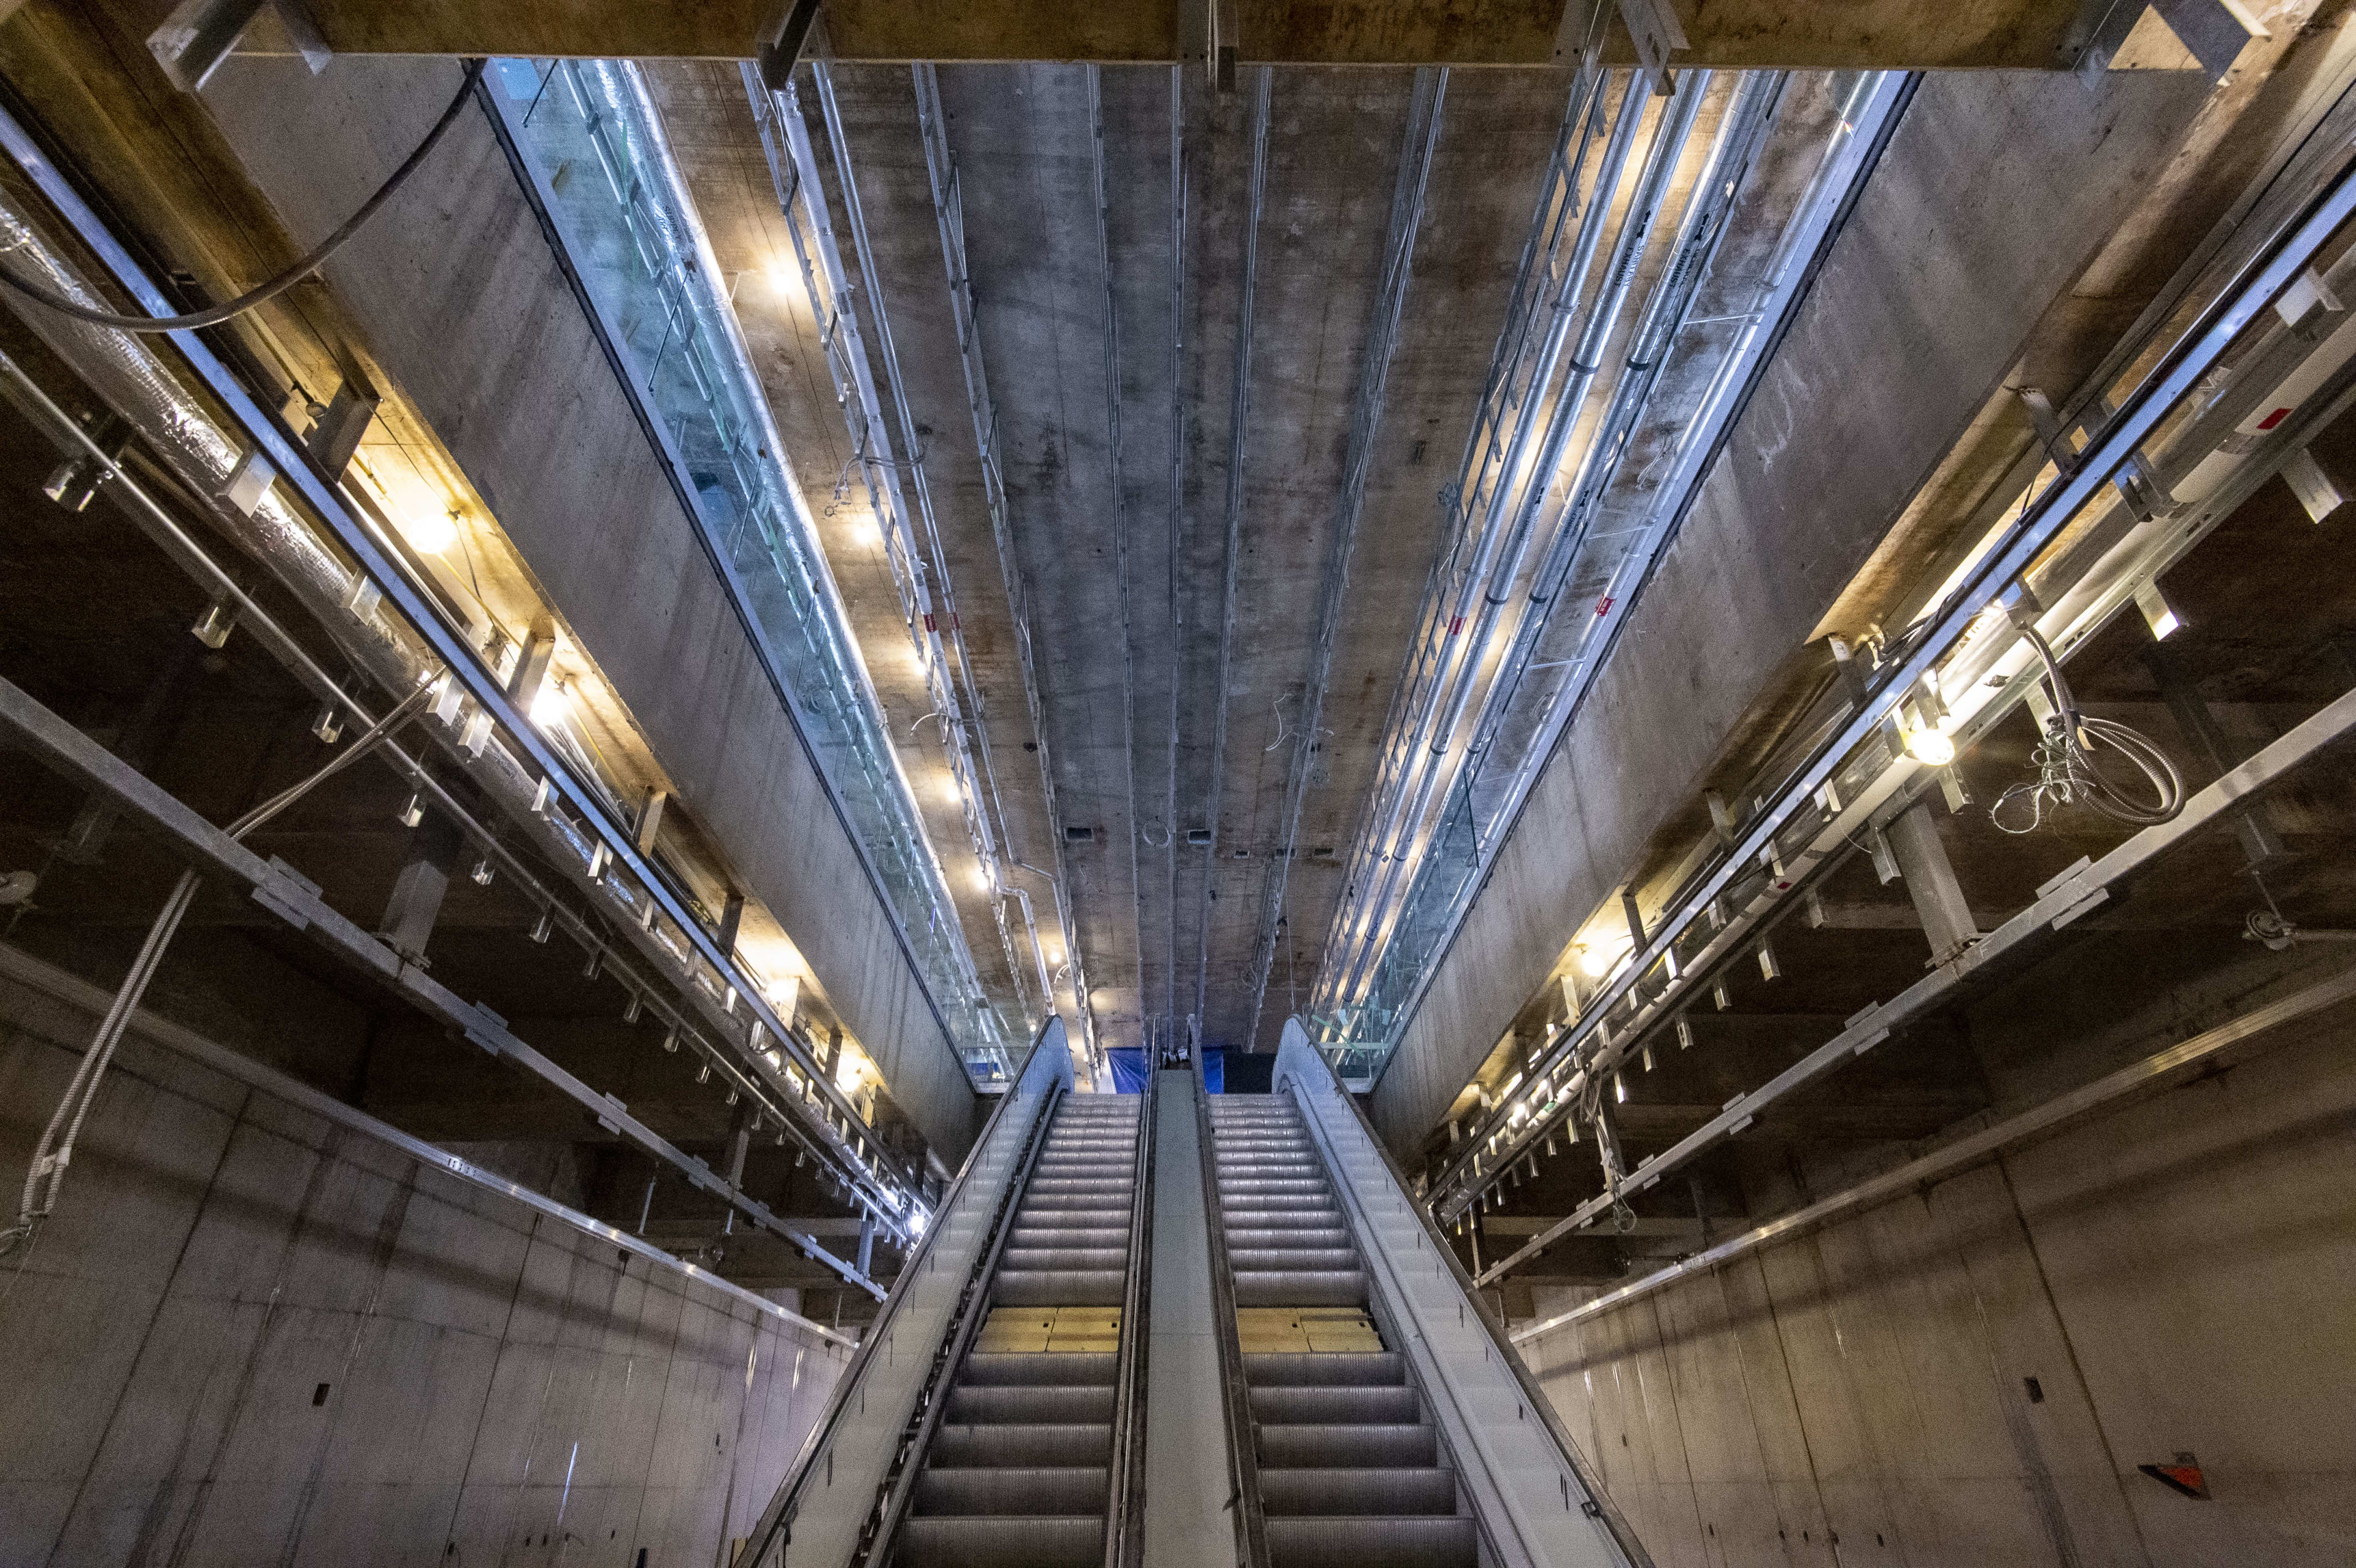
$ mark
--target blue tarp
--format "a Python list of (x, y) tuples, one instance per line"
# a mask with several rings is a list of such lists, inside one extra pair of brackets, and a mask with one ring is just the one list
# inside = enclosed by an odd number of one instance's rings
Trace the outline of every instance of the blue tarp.
[(1221, 1050), (1207, 1050), (1203, 1052), (1203, 1066), (1205, 1089), (1209, 1093), (1224, 1093), (1224, 1072), (1225, 1051)]
[(1109, 1048), (1107, 1052), (1111, 1066), (1115, 1092), (1121, 1093), (1142, 1093), (1146, 1087), (1149, 1070), (1149, 1051), (1141, 1048)]

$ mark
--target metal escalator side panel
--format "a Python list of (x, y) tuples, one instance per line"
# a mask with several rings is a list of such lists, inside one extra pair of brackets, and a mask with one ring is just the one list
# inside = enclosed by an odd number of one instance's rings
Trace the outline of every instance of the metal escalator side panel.
[[(1370, 1127), (1297, 1020), (1287, 1020), (1275, 1070), (1278, 1098), (1297, 1106), (1327, 1168), (1357, 1247), (1378, 1317), (1388, 1319), (1468, 1500), (1496, 1568), (1650, 1568), (1650, 1560), (1593, 1483), (1590, 1470), (1529, 1380), (1484, 1306), (1472, 1296), (1444, 1243), (1431, 1232)], [(1371, 1534), (1357, 1545), (1370, 1551), (1378, 1544)]]
[(1074, 1081), (1062, 1022), (1048, 1020), (1014, 1083), (996, 1107), (918, 1246), (907, 1261), (784, 1481), (755, 1528), (740, 1563), (755, 1568), (840, 1568), (853, 1561), (931, 1376), (937, 1351), (960, 1328), (967, 1285), (992, 1250), (1012, 1183), (1017, 1179), (1040, 1117)]

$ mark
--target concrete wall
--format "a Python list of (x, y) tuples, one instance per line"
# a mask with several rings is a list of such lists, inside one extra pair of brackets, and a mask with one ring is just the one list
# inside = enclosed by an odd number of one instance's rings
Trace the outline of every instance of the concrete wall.
[[(844, 1353), (802, 1329), (612, 1248), (163, 1050), (135, 1034), (125, 1042), (85, 1132), (59, 1210), (28, 1252), (0, 1263), (0, 1564), (601, 1563), (707, 1568), (764, 1507), (840, 1372)], [(94, 1021), (87, 1000), (0, 979), (0, 1169), (19, 1173)]]
[[(884, 1073), (894, 1098), (953, 1166), (976, 1126), (975, 1098), (859, 857), (624, 393), (483, 113), (471, 108), (397, 199), (324, 272), (365, 332), (376, 365), (439, 436), (580, 642), (624, 701), (690, 810), (798, 946), (830, 1002)], [(316, 78), (297, 59), (237, 57), (223, 65), (205, 95), (207, 106), (293, 234), (326, 233), (408, 153), (446, 103), (458, 74), (450, 62), (340, 58)]]
[(2071, 76), (1957, 72), (1924, 80), (1778, 353), (1630, 620), (1615, 654), (1550, 756), (1376, 1091), (1371, 1110), (1386, 1138), (1403, 1153), (1427, 1132), (1547, 976), (1576, 929), (1638, 865), (1653, 835), (1693, 795), (1705, 771), (2016, 361), (2049, 304), (2075, 279), (2165, 165), (2208, 91), (2188, 73), (2115, 73), (2091, 89)]
[[(1660, 1566), (1767, 1564), (2339, 1564), (2356, 1552), (2356, 1026), (2344, 1010), (2297, 1029), (2295, 1042), (1803, 1239), (1770, 1249), (1524, 1347), (1533, 1369)], [(2213, 1499), (2186, 1499), (2136, 1469), (2194, 1454)], [(1574, 1292), (1539, 1291), (1541, 1314), (1564, 1309)]]

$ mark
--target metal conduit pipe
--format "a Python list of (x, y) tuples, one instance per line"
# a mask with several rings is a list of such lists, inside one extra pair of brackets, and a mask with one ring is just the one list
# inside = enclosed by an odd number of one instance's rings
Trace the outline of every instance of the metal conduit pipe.
[[(1676, 336), (1684, 325), (1695, 293), (1727, 230), (1738, 194), (1771, 130), (1787, 78), (1786, 72), (1750, 73), (1740, 83), (1723, 133), (1714, 141), (1668, 263), (1657, 280), (1623, 357), (1623, 374), (1615, 387), (1611, 406), (1584, 454), (1549, 549), (1529, 581), (1527, 602), (1466, 755), (1466, 767), (1476, 773), (1516, 695), (1537, 645), (1548, 625), (1546, 609), (1558, 593), (1590, 528), (1604, 490), (1618, 474), (1630, 440), (1651, 400)], [(1535, 752), (1518, 765), (1533, 772), (1543, 752)]]
[(1301, 728), (1289, 765), (1280, 850), (1266, 875), (1251, 976), (1252, 1018), (1245, 1040), (1256, 1042), (1275, 955), (1277, 926), (1282, 913), (1333, 652), (1338, 635), (1365, 485), (1387, 396), (1387, 378), (1411, 274), (1414, 248), (1425, 209), (1429, 174), (1441, 132), (1448, 73), (1445, 68), (1418, 69), (1401, 155), (1376, 309), (1369, 325), (1329, 567), (1323, 585)]
[[(272, 568), (359, 667), (389, 689), (406, 690), (421, 679), (449, 679), (454, 738), (469, 724), (447, 664), (406, 624), (379, 613), (371, 578), (346, 568), (289, 501), (284, 485), (273, 485), (250, 514), (219, 507), (215, 518), (232, 539)], [(200, 495), (215, 492), (248, 450), (217, 425), (144, 340), (47, 315), (31, 322), (34, 329), (150, 443), (180, 481)], [(772, 1085), (755, 1043), (735, 1038), (718, 1003), (695, 983), (695, 964), (710, 936), (678, 920), (684, 953), (656, 924), (657, 891), (650, 880), (636, 889), (608, 869), (600, 879), (580, 879), (619, 905), (615, 929), (658, 965), (679, 965), (688, 973), (669, 982), (692, 999), (729, 1050), (711, 1048), (713, 1059), (776, 1120), (789, 1122), (784, 1104), (800, 1103), (782, 1083)], [(479, 785), (563, 865), (589, 862), (601, 842), (618, 859), (610, 838), (591, 825), (585, 832), (551, 810), (531, 808), (546, 795), (546, 776), (515, 758), (501, 736), (487, 732), (478, 750), (453, 745), (452, 753)], [(133, 511), (168, 531), (163, 546), (186, 571), (240, 603), (240, 623), (259, 628), (267, 619), (191, 538), (103, 453), (92, 453), (141, 505)], [(102, 303), (5, 195), (0, 195), (0, 227), (14, 255), (74, 298)], [(856, 1112), (810, 1061), (807, 1047), (776, 1026), (748, 976), (716, 965), (723, 985), (734, 985), (848, 1127), (860, 1125)], [(891, 1189), (829, 1121), (811, 1147), (855, 1190), (872, 1191), (880, 1201)], [(265, 642), (322, 699), (369, 722), (369, 711), (287, 637)], [(382, 747), (457, 822), (473, 820), (397, 744)], [(585, 946), (605, 951), (608, 937), (542, 891), (545, 906), (570, 925)], [(477, 825), (469, 836), (536, 891), (540, 884)], [(880, 1147), (873, 1156), (913, 1193), (916, 1182)], [(19, 371), (10, 383), (54, 411), (56, 407)], [(895, 1203), (884, 1203), (895, 1229), (902, 1224)]]
[[(898, 356), (829, 66), (822, 59), (812, 62), (819, 100), (833, 153), (844, 209), (875, 330), (882, 364), (908, 453), (906, 464), (926, 552), (918, 565), (930, 573), (941, 608), (925, 614), (926, 635), (943, 656), (932, 668), (942, 688), (945, 735), (974, 848), (994, 893), (1001, 889), (999, 842), (989, 817), (993, 809), (1001, 827), (1007, 821), (979, 697), (934, 507), (919, 437)], [(1020, 970), (1001, 898), (992, 897), (991, 905), (1017, 1000), (1021, 1002)], [(1052, 992), (1042, 991), (1042, 1013), (1053, 1008)], [(953, 647), (956, 682), (944, 672)], [(978, 793), (970, 775), (978, 771), (983, 790)], [(957, 701), (957, 685), (966, 692), (963, 705)], [(1026, 898), (1021, 902), (1028, 921), (1031, 908)], [(1035, 948), (1038, 940), (1034, 923), (1029, 932)], [(990, 810), (983, 807), (981, 793), (986, 792)], [(977, 716), (969, 725), (966, 711)]]
[[(1017, 659), (1037, 751), (1043, 802), (1050, 827), (1049, 848), (1054, 869), (1046, 871), (1012, 859), (1006, 863), (1048, 880), (1066, 954), (1073, 969), (1074, 1004), (1086, 1050), (1093, 1065), (1102, 1061), (1069, 901), (1061, 844), (1052, 827), (1059, 821), (1050, 742), (1033, 648), (1028, 586), (1014, 551), (1009, 507), (998, 445), (998, 420), (983, 358), (965, 240), (961, 181), (948, 145), (936, 69), (928, 63), (912, 65), (920, 139), (924, 146), (971, 419), (974, 426), (985, 500), (1014, 632)], [(1025, 894), (1023, 898), (1035, 948), (1044, 957)], [(748, 87), (757, 91), (757, 74), (746, 66)]]
[[(773, 94), (762, 87), (755, 67), (744, 68), (781, 209), (798, 257), (813, 315), (825, 323), (821, 339), (866, 486), (877, 508), (900, 586), (905, 622), (915, 645), (934, 710), (943, 716), (945, 746), (958, 781), (970, 837), (994, 889), (996, 855), (966, 757), (965, 712), (948, 668), (950, 660), (926, 578), (927, 569), (896, 476), (901, 466), (912, 467), (926, 525), (930, 528), (929, 492), (913, 452), (905, 464), (896, 457), (884, 417), (862, 332), (827, 209), (817, 160), (794, 82)], [(812, 65), (855, 247), (863, 268), (870, 268), (870, 251), (825, 63)], [(948, 922), (958, 967), (980, 1010), (991, 1010), (941, 868), (928, 835), (918, 834), (936, 874), (935, 902)], [(871, 271), (865, 274), (888, 379), (898, 375), (880, 295)], [(1000, 900), (990, 904), (1012, 973), (1018, 972)], [(795, 178), (788, 186), (774, 140), (781, 130)], [(809, 221), (809, 241), (793, 216), (793, 197), (799, 195)], [(894, 768), (915, 800), (894, 750)], [(827, 285), (824, 299), (818, 289), (821, 271)]]
[[(1502, 485), (1494, 496), (1483, 557), (1462, 583), (1451, 624), (1472, 609), (1476, 622), (1460, 659), (1443, 660), (1417, 736), (1423, 752), (1413, 756), (1389, 816), (1386, 858), (1360, 908), (1365, 944), (1354, 956), (1343, 984), (1353, 987), (1369, 964), (1380, 914), (1414, 850), (1451, 745), (1486, 661), (1488, 643), (1526, 557), (1539, 507), (1601, 366), (1602, 351), (1631, 289), (1667, 185), (1698, 112), (1704, 80), (1693, 80), (1676, 97), (1657, 125), (1627, 216), (1622, 221), (1599, 296), (1588, 313), (1569, 376), (1553, 404), (1538, 464), (1531, 472), (1508, 529), (1495, 528), (1505, 495)], [(1548, 361), (1558, 355), (1572, 319), (1568, 293), (1558, 301), (1558, 325), (1548, 345)], [(1518, 474), (1535, 423), (1525, 421), (1517, 429), (1506, 471)], [(1636, 118), (1627, 105), (1644, 101), (1641, 85), (1632, 80), (1621, 111), (1623, 128)], [(1590, 217), (1607, 210), (1609, 187), (1601, 185)], [(1591, 246), (1572, 275), (1583, 281), (1583, 264), (1591, 259)], [(1435, 726), (1430, 720), (1444, 699), (1447, 715)]]
[[(1358, 835), (1344, 887), (1365, 889), (1385, 861), (1407, 770), (1417, 758), (1434, 668), (1449, 653), (1452, 620), (1448, 606), (1449, 585), (1467, 576), (1458, 562), (1469, 545), (1478, 545), (1472, 526), (1484, 485), (1505, 484), (1499, 432), (1505, 421), (1540, 400), (1554, 366), (1545, 347), (1569, 330), (1563, 308), (1541, 309), (1543, 296), (1561, 293), (1570, 265), (1559, 261), (1564, 227), (1574, 211), (1582, 214), (1570, 256), (1593, 248), (1588, 231), (1600, 224), (1626, 153), (1606, 154), (1591, 200), (1580, 202), (1580, 174), (1604, 123), (1609, 78), (1590, 55), (1573, 86), (1551, 168), (1552, 182), (1540, 195), (1515, 286), (1462, 464), (1472, 491), (1460, 485), (1442, 492), (1452, 535), (1433, 565), (1424, 595), (1413, 652), (1384, 720), (1384, 742), (1372, 795), (1383, 815)], [(1329, 923), (1324, 950), (1330, 956), (1347, 948), (1356, 912), (1366, 907), (1359, 895), (1344, 892)], [(1632, 94), (1622, 97), (1620, 124), (1633, 137)], [(1321, 976), (1320, 993), (1334, 991), (1333, 980)], [(1551, 315), (1551, 329), (1540, 332), (1540, 318)]]

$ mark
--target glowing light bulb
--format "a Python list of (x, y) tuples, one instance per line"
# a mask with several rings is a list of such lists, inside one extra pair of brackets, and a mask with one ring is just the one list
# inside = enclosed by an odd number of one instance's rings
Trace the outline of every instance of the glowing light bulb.
[(562, 685), (552, 680), (544, 682), (530, 705), (529, 716), (534, 724), (546, 728), (562, 721), (568, 714), (568, 701)]
[(1625, 937), (1615, 941), (1606, 941), (1585, 946), (1581, 950), (1580, 967), (1590, 977), (1601, 977), (1612, 972), (1633, 947), (1633, 942)]
[(457, 540), (455, 513), (448, 516), (426, 515), (405, 519), (402, 529), (412, 548), (425, 553), (437, 554), (448, 549)]
[(1903, 744), (1907, 754), (1918, 762), (1930, 766), (1944, 766), (1952, 763), (1957, 752), (1952, 739), (1936, 730), (1924, 728), (1908, 731), (1903, 733)]

